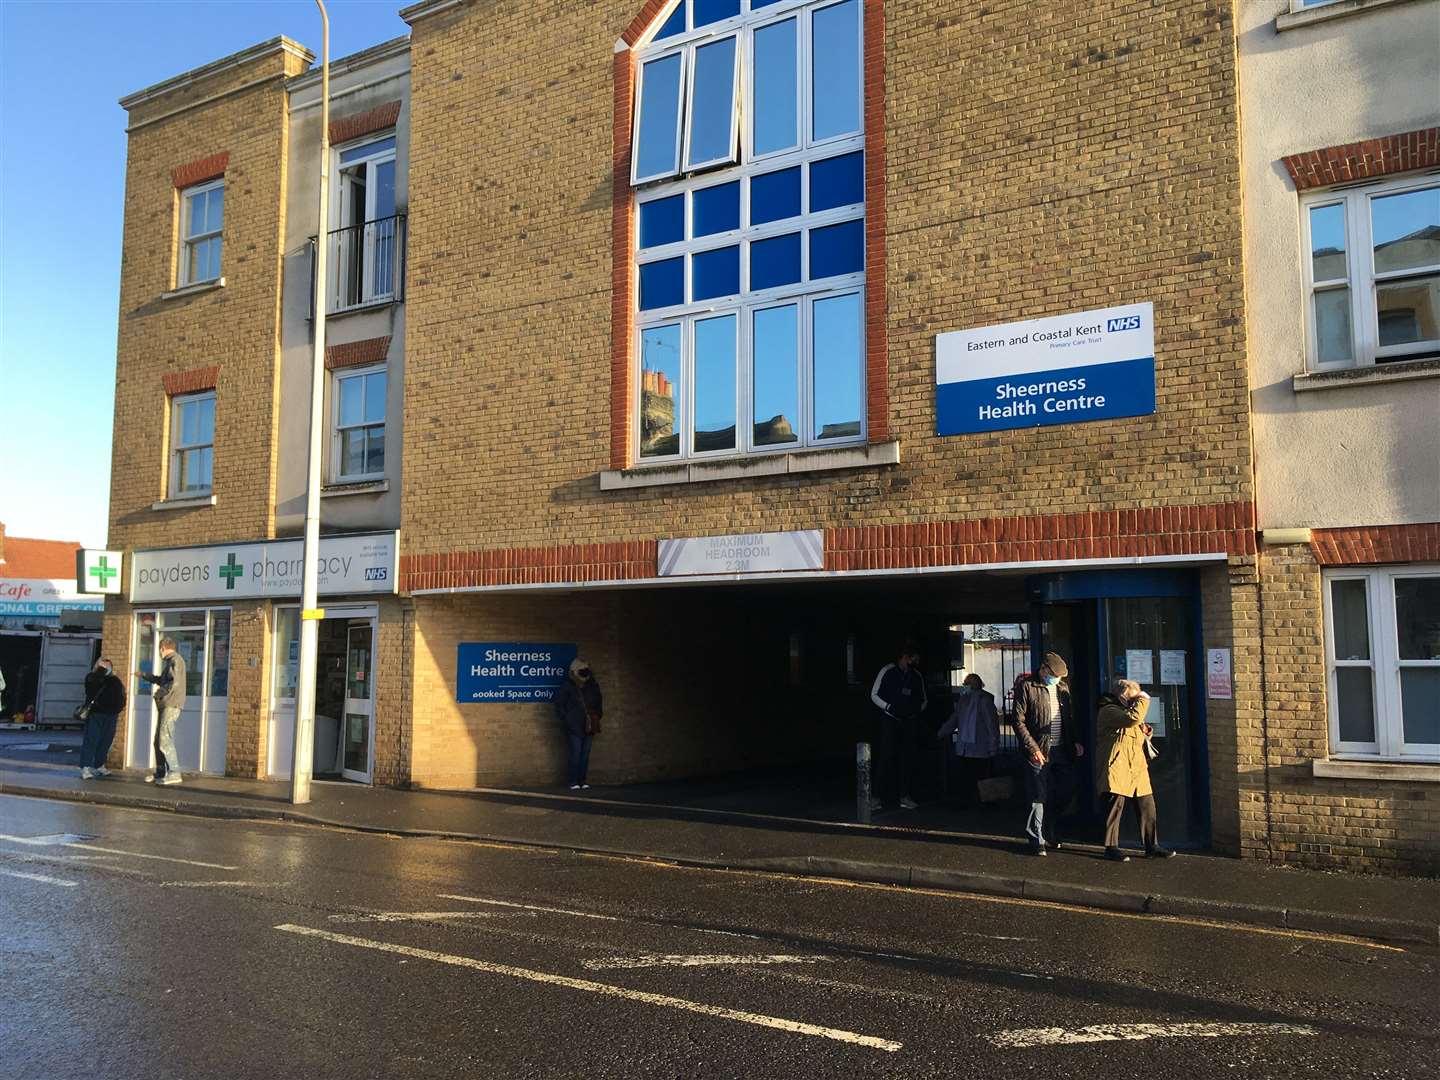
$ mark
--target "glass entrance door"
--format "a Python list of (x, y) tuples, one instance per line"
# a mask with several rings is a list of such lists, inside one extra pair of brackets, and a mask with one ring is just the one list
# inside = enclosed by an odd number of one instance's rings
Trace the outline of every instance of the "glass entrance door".
[[(1202, 743), (1197, 739), (1193, 698), (1195, 662), (1193, 623), (1188, 600), (1176, 597), (1114, 598), (1105, 601), (1110, 675), (1136, 680), (1151, 697), (1148, 720), (1154, 729), (1153, 741), (1160, 755), (1148, 765), (1157, 807), (1159, 835), (1163, 845), (1203, 842), (1204, 833), (1195, 798), (1195, 763), (1193, 759)], [(1123, 838), (1133, 842), (1138, 838), (1133, 817), (1127, 807)], [(1096, 760), (1096, 768), (1103, 770), (1105, 762)]]
[(342, 773), (348, 779), (369, 783), (372, 774), (371, 751), (371, 731), (373, 724), (373, 623), (369, 619), (352, 621), (347, 628)]

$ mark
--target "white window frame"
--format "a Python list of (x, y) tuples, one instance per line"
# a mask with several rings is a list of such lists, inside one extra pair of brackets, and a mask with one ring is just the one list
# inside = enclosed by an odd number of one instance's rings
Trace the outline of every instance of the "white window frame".
[[(1440, 173), (1433, 172), (1388, 182), (1351, 185), (1303, 195), (1300, 202), (1307, 366), (1311, 371), (1331, 371), (1359, 367), (1373, 367), (1379, 362), (1393, 362), (1440, 352), (1440, 343), (1429, 342), (1383, 347), (1379, 343), (1377, 283), (1431, 272), (1440, 274), (1440, 264), (1379, 275), (1375, 274), (1370, 201), (1377, 198), (1440, 186)], [(1340, 279), (1319, 284), (1315, 283), (1310, 211), (1329, 205), (1343, 205), (1345, 218), (1346, 276), (1343, 284), (1350, 289), (1351, 360), (1322, 363), (1318, 357), (1318, 338), (1314, 303), (1316, 293), (1340, 287)]]
[[(170, 399), (170, 441), (168, 494), (171, 499), (200, 498), (213, 494), (214, 478), (214, 404), (216, 395), (213, 389), (175, 396)], [(182, 414), (186, 405), (209, 399), (212, 403), (212, 426), (208, 441), (189, 443), (182, 442)], [(183, 487), (185, 454), (207, 449), (211, 449), (211, 484), (203, 488), (189, 488)]]
[[(652, 49), (637, 48), (636, 71), (652, 60), (683, 51), (682, 86), (688, 91), (693, 81), (693, 49), (730, 36), (737, 35), (738, 103), (735, 112), (741, 158), (739, 165), (687, 173), (689, 94), (681, 104), (682, 142), (680, 179), (644, 180), (633, 183), (637, 226), (631, 256), (636, 272), (632, 302), (635, 318), (632, 427), (636, 466), (718, 457), (734, 457), (863, 443), (868, 436), (865, 408), (866, 349), (864, 296), (866, 281), (864, 270), (810, 281), (810, 233), (817, 228), (865, 219), (865, 201), (810, 214), (810, 171), (813, 164), (864, 150), (864, 4), (857, 0), (857, 130), (817, 141), (813, 137), (811, 46), (814, 13), (845, 0), (789, 0), (750, 11), (750, 0), (744, 0), (740, 16), (667, 38)], [(860, 295), (860, 434), (820, 440), (813, 428), (813, 307), (816, 300), (850, 293)], [(763, 447), (753, 446), (753, 311), (790, 302), (800, 307), (799, 404), (795, 442)], [(694, 322), (733, 312), (738, 316), (736, 447), (700, 452), (694, 449)], [(753, 153), (753, 42), (756, 31), (791, 18), (797, 20), (797, 145), (757, 157)], [(677, 323), (681, 325), (681, 384), (675, 412), (680, 435), (677, 454), (641, 456), (643, 408), (643, 337), (646, 330)], [(683, 257), (683, 297), (691, 296), (692, 256), (731, 246), (740, 247), (739, 293), (642, 311), (639, 307), (640, 268), (646, 264)], [(641, 250), (638, 224), (640, 204), (684, 194), (684, 237), (693, 233), (694, 193), (734, 181), (740, 182), (739, 228)], [(750, 226), (750, 179), (793, 167), (801, 169), (801, 207), (796, 217)], [(800, 234), (800, 281), (755, 292), (749, 291), (751, 244), (791, 233)], [(634, 134), (638, 150), (641, 93), (638, 85)], [(674, 10), (673, 6), (653, 22), (657, 29)]]
[[(379, 428), (388, 436), (389, 381), (386, 363), (381, 363), (340, 369), (333, 372), (331, 388), (332, 406), (330, 411), (331, 421), (331, 477), (333, 483), (360, 483), (384, 478), (386, 474), (385, 465), (378, 472), (344, 473), (343, 436), (345, 431), (361, 428)], [(378, 423), (369, 422), (342, 426), (340, 418), (341, 398), (341, 384), (348, 379), (363, 377), (387, 372), (385, 417)], [(388, 463), (389, 441), (387, 436), (385, 449)]]
[[(195, 234), (191, 232), (191, 199), (217, 189), (224, 189), (224, 176), (183, 189), (180, 193), (181, 238), (177, 282), (179, 287), (201, 284), (219, 280), (223, 273), (223, 230), (225, 210), (222, 205), (221, 229)], [(211, 277), (191, 279), (190, 274), (190, 252), (193, 245), (215, 238), (219, 241), (220, 252), (215, 275)]]
[[(688, 62), (682, 62), (683, 97), (680, 113), (683, 131), (682, 171), (695, 172), (735, 164), (739, 153), (739, 130), (741, 122), (740, 94), (742, 58), (746, 41), (745, 36), (735, 33), (726, 35), (715, 35), (694, 44), (687, 58)], [(699, 66), (697, 59), (699, 50), (706, 47), (718, 45), (728, 39), (734, 41), (729, 115), (730, 121), (726, 153), (720, 157), (699, 161), (691, 161), (691, 150), (694, 125), (690, 114), (696, 100), (694, 83)]]
[[(1326, 571), (1323, 576), (1323, 603), (1330, 749), (1333, 757), (1372, 760), (1420, 761), (1440, 763), (1440, 744), (1417, 744), (1404, 742), (1400, 673), (1405, 668), (1440, 668), (1440, 661), (1400, 659), (1395, 584), (1396, 578), (1440, 578), (1440, 565), (1414, 565), (1374, 568), (1348, 568)], [(1365, 582), (1370, 661), (1339, 661), (1335, 654), (1334, 614), (1331, 589), (1334, 582), (1359, 580)], [(1340, 740), (1336, 669), (1345, 667), (1368, 668), (1372, 671), (1375, 741), (1369, 743)]]
[[(351, 187), (344, 174), (361, 166), (365, 172), (365, 203), (360, 243), (364, 245), (363, 279), (360, 299), (354, 304), (343, 304), (343, 290), (348, 279), (347, 253), (342, 246), (333, 273), (335, 294), (331, 298), (331, 312), (383, 303), (394, 299), (398, 291), (401, 260), (399, 249), (400, 239), (397, 231), (391, 234), (392, 255), (390, 289), (382, 293), (375, 289), (376, 253), (383, 243), (376, 230), (375, 203), (378, 187), (374, 180), (375, 167), (388, 162), (396, 163), (396, 179), (398, 195), (398, 137), (394, 128), (370, 134), (332, 150), (332, 172), (337, 181), (330, 211), (330, 231), (334, 233), (352, 227), (346, 224)], [(395, 144), (343, 164), (341, 156), (387, 140)], [(398, 206), (391, 216), (399, 217)]]

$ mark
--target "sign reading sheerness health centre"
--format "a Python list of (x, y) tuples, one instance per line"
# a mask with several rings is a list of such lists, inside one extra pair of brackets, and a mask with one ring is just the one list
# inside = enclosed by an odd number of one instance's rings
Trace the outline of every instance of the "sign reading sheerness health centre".
[(944, 333), (936, 336), (936, 434), (945, 435), (1081, 422), (1152, 414), (1155, 410), (1154, 335), (1153, 306), (1147, 302), (1028, 321)]

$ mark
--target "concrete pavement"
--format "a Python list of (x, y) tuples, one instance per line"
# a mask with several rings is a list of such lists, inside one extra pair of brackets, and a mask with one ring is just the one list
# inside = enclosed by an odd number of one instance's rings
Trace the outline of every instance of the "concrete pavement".
[(196, 776), (171, 789), (142, 784), (140, 774), (118, 774), (102, 781), (81, 781), (73, 768), (0, 760), (0, 791), (225, 818), (299, 822), (398, 835), (493, 841), (563, 850), (651, 858), (688, 866), (740, 868), (1057, 902), (1116, 911), (1187, 916), (1401, 942), (1440, 943), (1440, 881), (1312, 872), (1198, 854), (1117, 864), (1104, 861), (1099, 848), (1079, 844), (1040, 860), (1027, 855), (1017, 838), (911, 830), (894, 826), (857, 826), (627, 802), (622, 799), (497, 792), (440, 793), (322, 783), (314, 785), (312, 803), (291, 808), (285, 784)]

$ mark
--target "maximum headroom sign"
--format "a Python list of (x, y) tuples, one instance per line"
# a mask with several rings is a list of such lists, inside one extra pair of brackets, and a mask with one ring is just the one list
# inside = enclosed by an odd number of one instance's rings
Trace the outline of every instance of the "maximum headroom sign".
[(1148, 302), (1034, 320), (944, 333), (936, 336), (936, 432), (938, 436), (1079, 422), (1153, 414), (1155, 410), (1154, 337), (1153, 306)]

